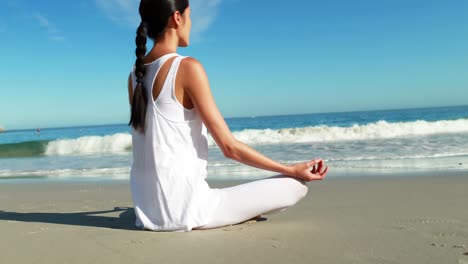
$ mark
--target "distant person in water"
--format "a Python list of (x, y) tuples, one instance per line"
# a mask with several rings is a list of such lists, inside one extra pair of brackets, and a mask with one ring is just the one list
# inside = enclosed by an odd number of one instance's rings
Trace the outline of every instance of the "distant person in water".
[(40, 135), (40, 128), (36, 128), (36, 135)]
[[(132, 129), (133, 162), (130, 175), (131, 192), (136, 218), (135, 225), (142, 229), (158, 231), (190, 231), (196, 229), (209, 229), (238, 223), (257, 218), (264, 214), (282, 211), (295, 204), (305, 196), (308, 190), (307, 182), (324, 178), (329, 170), (321, 159), (314, 159), (291, 165), (285, 165), (274, 161), (234, 138), (214, 100), (205, 71), (201, 63), (193, 57), (183, 56), (177, 53), (177, 47), (188, 47), (191, 27), (190, 6), (188, 0), (141, 0), (139, 8), (141, 22), (136, 33), (136, 61), (132, 68), (128, 81), (128, 92), (131, 111), (130, 125)], [(279, 173), (274, 176), (227, 188), (211, 188), (206, 181), (207, 175), (208, 145), (208, 130), (226, 158), (232, 159), (250, 166)], [(148, 38), (152, 40), (154, 45), (148, 54), (146, 44)]]

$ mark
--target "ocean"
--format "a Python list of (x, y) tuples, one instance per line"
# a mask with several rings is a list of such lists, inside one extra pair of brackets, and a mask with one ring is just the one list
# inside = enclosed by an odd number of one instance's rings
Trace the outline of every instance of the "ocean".
[[(370, 177), (417, 174), (422, 176), (435, 173), (468, 173), (468, 106), (450, 107), (350, 112), (226, 118), (227, 123), (236, 138), (276, 161), (287, 164), (320, 158), (331, 168), (327, 177), (350, 177), (360, 175), (366, 175)], [(38, 133), (36, 129), (26, 130), (13, 130), (0, 133), (0, 182), (65, 181), (128, 181), (132, 160), (130, 127), (125, 124), (90, 126), (55, 128), (42, 128)], [(208, 180), (224, 180), (257, 179), (273, 175), (278, 173), (250, 167), (224, 157), (211, 136), (209, 136)]]

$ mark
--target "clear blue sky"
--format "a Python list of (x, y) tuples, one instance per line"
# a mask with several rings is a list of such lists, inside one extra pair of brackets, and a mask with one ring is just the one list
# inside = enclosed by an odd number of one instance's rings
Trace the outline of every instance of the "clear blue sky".
[[(468, 0), (413, 0), (299, 1), (192, 0), (193, 33), (190, 47), (178, 49), (179, 54), (192, 56), (201, 61), (207, 71), (213, 93), (219, 107), (225, 117), (424, 107), (468, 104)], [(0, 5), (0, 90), (0, 125), (9, 129), (97, 124), (126, 123), (129, 116), (126, 83), (129, 72), (134, 61), (134, 38), (138, 22), (137, 0), (87, 0), (69, 1), (1, 0)]]

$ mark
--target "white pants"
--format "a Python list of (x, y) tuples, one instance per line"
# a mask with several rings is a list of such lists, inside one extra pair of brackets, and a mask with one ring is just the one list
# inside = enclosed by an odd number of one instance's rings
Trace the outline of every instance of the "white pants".
[(230, 187), (218, 189), (222, 192), (222, 201), (219, 206), (215, 211), (213, 218), (205, 225), (193, 229), (209, 229), (243, 222), (263, 214), (270, 214), (282, 211), (295, 204), (306, 195), (308, 189), (306, 182), (280, 174), (274, 176)]

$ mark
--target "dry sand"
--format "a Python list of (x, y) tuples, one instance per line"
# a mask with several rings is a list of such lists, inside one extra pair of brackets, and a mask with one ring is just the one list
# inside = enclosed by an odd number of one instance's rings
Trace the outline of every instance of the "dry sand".
[[(133, 226), (134, 216), (128, 182), (108, 183), (104, 182), (60, 183), (0, 183), (0, 263), (332, 263), (468, 263), (468, 176), (428, 176), (424, 177), (378, 177), (329, 178), (321, 182), (310, 182), (308, 195), (293, 207), (273, 215), (267, 215), (267, 221), (251, 222), (210, 230), (198, 230), (190, 232), (155, 232), (138, 230)], [(239, 182), (222, 183), (210, 182), (211, 187), (230, 186)]]

